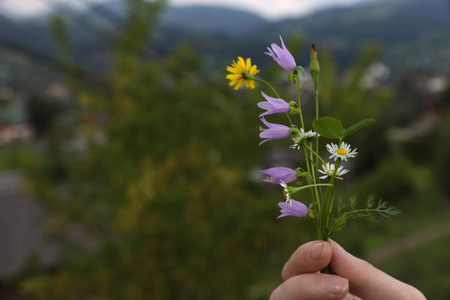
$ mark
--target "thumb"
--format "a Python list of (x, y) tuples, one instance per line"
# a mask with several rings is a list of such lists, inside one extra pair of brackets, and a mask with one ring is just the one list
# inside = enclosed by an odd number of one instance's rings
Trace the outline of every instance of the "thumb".
[(344, 250), (340, 245), (335, 242), (330, 240), (332, 247), (332, 255), (330, 263), (331, 268), (340, 276), (348, 279), (351, 293), (366, 300), (378, 299), (391, 300), (407, 299), (414, 300), (421, 300), (426, 299), (421, 292), (413, 287), (398, 280), (377, 269), (367, 262), (355, 257)]

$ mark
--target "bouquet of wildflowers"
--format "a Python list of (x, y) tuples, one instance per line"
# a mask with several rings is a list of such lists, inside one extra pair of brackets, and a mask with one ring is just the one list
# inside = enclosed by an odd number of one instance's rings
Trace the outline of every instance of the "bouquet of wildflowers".
[[(288, 216), (301, 217), (306, 217), (316, 226), (318, 239), (327, 240), (335, 230), (342, 229), (348, 220), (355, 218), (366, 219), (371, 219), (376, 215), (387, 217), (400, 213), (394, 207), (389, 206), (387, 202), (382, 200), (375, 202), (373, 196), (368, 196), (366, 208), (358, 208), (356, 196), (352, 197), (347, 205), (341, 200), (337, 201), (335, 195), (335, 187), (336, 179), (342, 180), (344, 175), (350, 171), (341, 164), (357, 156), (358, 151), (343, 139), (374, 123), (374, 119), (366, 119), (345, 128), (340, 120), (330, 117), (319, 117), (319, 78), (320, 68), (315, 44), (311, 48), (311, 58), (309, 68), (314, 85), (315, 97), (315, 119), (309, 127), (304, 122), (300, 97), (301, 86), (306, 82), (300, 79), (305, 77), (304, 69), (296, 64), (295, 59), (286, 47), (280, 35), (281, 47), (273, 43), (266, 53), (281, 67), (288, 72), (287, 77), (297, 88), (297, 101), (288, 102), (281, 98), (274, 87), (267, 82), (254, 76), (259, 72), (256, 65), (252, 65), (250, 57), (245, 60), (241, 57), (226, 68), (229, 73), (226, 77), (236, 90), (244, 85), (248, 88), (255, 89), (255, 82), (260, 82), (268, 86), (273, 94), (268, 95), (261, 91), (264, 101), (258, 103), (259, 108), (265, 110), (259, 117), (266, 128), (262, 128), (260, 135), (263, 140), (260, 145), (268, 141), (283, 139), (291, 139), (293, 143), (290, 148), (304, 155), (305, 166), (295, 168), (275, 167), (260, 171), (268, 176), (263, 181), (280, 185), (284, 191), (285, 201), (278, 203), (281, 210), (279, 218)], [(288, 125), (270, 123), (266, 118), (270, 114), (286, 113)], [(294, 199), (295, 195), (302, 190), (309, 190), (311, 194), (311, 203), (303, 203)], [(320, 146), (322, 140), (328, 141), (323, 152)], [(295, 125), (292, 120), (296, 114), (299, 118), (299, 124)], [(321, 152), (327, 153), (327, 157), (322, 157)]]

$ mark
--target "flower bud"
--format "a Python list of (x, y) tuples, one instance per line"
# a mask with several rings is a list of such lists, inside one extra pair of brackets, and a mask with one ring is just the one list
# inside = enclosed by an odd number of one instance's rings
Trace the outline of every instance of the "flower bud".
[(291, 101), (289, 102), (290, 108), (289, 114), (294, 115), (299, 113), (299, 109), (297, 103), (295, 101)]
[(294, 126), (293, 125), (290, 129), (290, 137), (293, 138), (297, 136), (301, 133), (301, 130), (299, 129)]
[(312, 44), (311, 49), (311, 58), (309, 68), (310, 66), (310, 71), (316, 90), (318, 87), (319, 79), (320, 67), (319, 62), (317, 56), (316, 45), (314, 44)]

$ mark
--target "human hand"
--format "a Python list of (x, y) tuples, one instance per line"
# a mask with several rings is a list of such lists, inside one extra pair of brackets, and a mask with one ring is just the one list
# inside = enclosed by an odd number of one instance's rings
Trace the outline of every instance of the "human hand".
[[(301, 245), (293, 254), (283, 268), (282, 273), (283, 283), (272, 292), (270, 300), (313, 300), (317, 299), (326, 300), (336, 300), (340, 299), (349, 300), (353, 299), (376, 300), (421, 300), (426, 299), (422, 293), (415, 288), (396, 279), (377, 269), (367, 262), (357, 258), (347, 252), (335, 242), (330, 240), (329, 242), (321, 241), (314, 241)], [(317, 273), (326, 267), (328, 264), (337, 275)]]

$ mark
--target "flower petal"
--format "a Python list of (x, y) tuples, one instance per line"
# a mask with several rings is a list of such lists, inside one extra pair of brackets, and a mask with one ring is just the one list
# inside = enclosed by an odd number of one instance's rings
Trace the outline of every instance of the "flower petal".
[(277, 217), (279, 218), (287, 216), (304, 217), (305, 217), (309, 214), (309, 210), (307, 206), (300, 202), (295, 200), (291, 200), (291, 203), (285, 202), (279, 202), (278, 205), (281, 209), (281, 211), (280, 209), (281, 215)]

